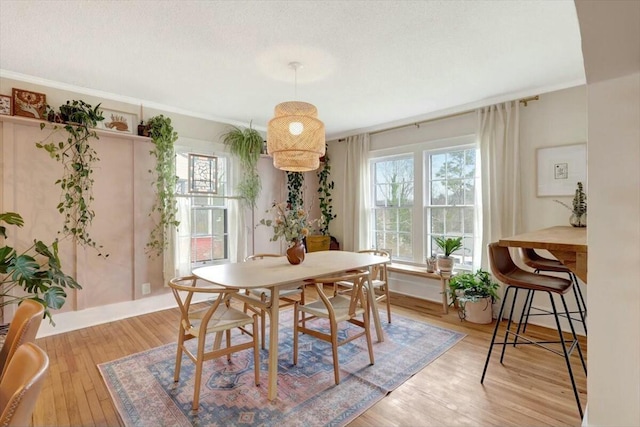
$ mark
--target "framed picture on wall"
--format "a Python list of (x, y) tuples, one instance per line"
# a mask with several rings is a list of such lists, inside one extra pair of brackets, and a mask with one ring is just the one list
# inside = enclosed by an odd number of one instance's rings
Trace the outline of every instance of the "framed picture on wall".
[(39, 93), (13, 88), (12, 91), (13, 111), (13, 115), (45, 120), (46, 100), (46, 95)]
[(3, 115), (12, 115), (12, 101), (11, 96), (7, 95), (0, 95), (0, 114)]
[(104, 120), (99, 122), (97, 128), (122, 133), (133, 133), (135, 127), (137, 130), (137, 116), (136, 114), (102, 108), (101, 109)]
[(582, 182), (586, 188), (587, 172), (587, 154), (586, 143), (576, 144), (561, 146), (542, 148), (537, 149), (537, 197), (550, 196), (570, 196), (574, 195), (577, 182)]

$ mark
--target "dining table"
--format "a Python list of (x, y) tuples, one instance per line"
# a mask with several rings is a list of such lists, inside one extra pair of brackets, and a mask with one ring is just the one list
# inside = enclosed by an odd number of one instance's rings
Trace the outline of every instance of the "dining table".
[[(277, 396), (278, 354), (279, 338), (279, 290), (308, 279), (332, 275), (355, 269), (368, 269), (374, 265), (388, 263), (389, 258), (370, 254), (345, 251), (319, 251), (305, 254), (305, 259), (301, 264), (293, 265), (288, 262), (286, 256), (260, 259), (250, 262), (228, 263), (197, 268), (193, 270), (193, 274), (197, 277), (214, 284), (234, 289), (267, 288), (271, 290), (270, 304), (266, 308), (270, 314), (269, 337), (268, 384), (267, 396), (269, 400), (274, 400)], [(367, 302), (373, 313), (373, 318), (378, 341), (383, 341), (384, 337), (378, 313), (376, 301), (371, 282), (370, 276), (367, 285)]]
[(587, 283), (587, 234), (586, 227), (560, 226), (553, 226), (516, 235), (509, 237), (499, 239), (499, 246), (538, 249), (548, 251), (573, 272), (578, 277), (585, 283)]

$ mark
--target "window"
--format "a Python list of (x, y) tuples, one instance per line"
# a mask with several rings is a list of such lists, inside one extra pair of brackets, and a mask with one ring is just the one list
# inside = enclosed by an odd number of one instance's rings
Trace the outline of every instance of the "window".
[[(228, 250), (228, 242), (229, 228), (226, 201), (224, 197), (227, 193), (227, 159), (223, 157), (217, 157), (197, 155), (190, 153), (178, 153), (176, 159), (179, 179), (177, 190), (180, 214), (189, 218), (182, 217), (178, 233), (181, 249), (179, 255), (182, 263), (187, 263), (193, 267), (226, 261), (229, 257)], [(198, 168), (193, 167), (193, 158), (206, 159), (207, 163), (207, 171), (215, 171), (216, 176), (208, 179), (208, 185), (215, 185), (215, 188), (207, 188), (208, 192), (218, 194), (198, 194), (193, 191), (193, 182), (199, 182), (197, 177), (191, 176)]]
[(434, 237), (463, 237), (463, 248), (455, 253), (457, 268), (473, 270), (475, 227), (476, 149), (471, 147), (440, 152), (426, 153), (425, 158), (426, 191), (425, 206), (426, 254), (443, 253), (434, 242)]
[[(426, 258), (433, 254), (442, 253), (433, 240), (439, 236), (463, 238), (463, 248), (455, 253), (457, 269), (474, 269), (474, 246), (480, 237), (481, 229), (476, 231), (476, 201), (480, 198), (475, 194), (479, 189), (478, 170), (476, 166), (477, 154), (472, 135), (449, 140), (434, 141), (410, 147), (387, 149), (381, 152), (389, 155), (378, 157), (372, 152), (371, 169), (372, 218), (371, 225), (371, 247), (390, 251), (394, 260), (403, 262), (424, 264)], [(401, 148), (410, 152), (398, 153)]]
[(414, 191), (414, 170), (412, 157), (402, 157), (398, 158), (374, 161), (372, 165), (374, 187), (373, 228), (373, 241), (376, 248), (389, 250), (394, 259), (412, 260), (412, 234)]

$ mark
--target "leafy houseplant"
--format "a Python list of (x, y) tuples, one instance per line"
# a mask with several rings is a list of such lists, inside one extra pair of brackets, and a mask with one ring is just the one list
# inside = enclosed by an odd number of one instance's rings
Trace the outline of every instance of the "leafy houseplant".
[(300, 172), (286, 172), (287, 180), (287, 185), (288, 191), (287, 204), (291, 209), (303, 207), (303, 196), (304, 174)]
[[(58, 255), (58, 239), (48, 246), (40, 240), (34, 240), (33, 245), (19, 255), (14, 248), (6, 245), (0, 246), (0, 307), (12, 304), (17, 304), (26, 299), (32, 299), (42, 304), (45, 308), (45, 315), (53, 325), (54, 323), (49, 309), (58, 309), (62, 307), (67, 296), (63, 288), (82, 289), (74, 278), (65, 274), (61, 269), (61, 264)], [(0, 213), (0, 223), (22, 227), (25, 223), (19, 214), (11, 212)], [(0, 225), (0, 235), (3, 239), (7, 238), (5, 225)], [(12, 290), (19, 287), (25, 293), (20, 296), (14, 296)]]
[[(45, 149), (50, 156), (60, 162), (63, 167), (63, 176), (56, 181), (62, 191), (61, 200), (57, 207), (58, 211), (64, 216), (63, 235), (75, 238), (82, 245), (97, 249), (102, 248), (90, 236), (88, 230), (95, 215), (91, 205), (93, 198), (92, 190), (94, 182), (93, 175), (94, 168), (99, 159), (95, 150), (91, 145), (92, 140), (99, 140), (98, 135), (94, 129), (98, 122), (104, 120), (98, 104), (95, 108), (83, 101), (74, 100), (60, 106), (58, 112), (47, 106), (47, 117), (50, 121), (65, 122), (65, 126), (54, 125), (51, 133), (41, 141), (36, 143), (36, 147)], [(64, 130), (68, 133), (65, 141), (43, 143), (55, 135), (59, 130)], [(41, 123), (40, 128), (44, 129), (47, 124)]]
[(553, 200), (562, 205), (568, 209), (572, 212), (570, 219), (570, 224), (575, 227), (586, 227), (587, 223), (587, 212), (586, 195), (583, 190), (583, 184), (580, 182), (578, 182), (572, 204), (572, 208), (563, 202), (558, 200)]
[(171, 226), (177, 227), (180, 222), (176, 220), (177, 208), (177, 202), (175, 194), (178, 178), (176, 174), (174, 142), (179, 138), (171, 123), (171, 119), (162, 115), (158, 115), (149, 119), (148, 123), (150, 136), (154, 144), (154, 148), (150, 152), (156, 159), (155, 171), (149, 170), (149, 173), (155, 173), (156, 198), (150, 216), (154, 213), (158, 213), (160, 218), (150, 233), (150, 239), (146, 246), (148, 253), (158, 255), (167, 247), (168, 241), (166, 237)]
[(437, 246), (443, 251), (443, 255), (438, 256), (437, 264), (440, 271), (444, 273), (449, 273), (453, 270), (454, 260), (450, 255), (462, 247), (462, 237), (452, 238), (447, 238), (443, 236), (439, 237), (435, 237), (434, 240)]
[(232, 155), (238, 157), (242, 170), (242, 178), (236, 187), (240, 196), (251, 208), (255, 207), (257, 198), (261, 189), (261, 183), (257, 168), (257, 164), (263, 147), (263, 139), (259, 132), (250, 127), (243, 129), (234, 127), (222, 136), (224, 144), (228, 146)]
[[(491, 323), (492, 317), (490, 307), (492, 303), (499, 299), (497, 292), (499, 284), (493, 281), (489, 273), (479, 268), (475, 273), (465, 273), (459, 274), (451, 278), (449, 282), (449, 287), (447, 291), (452, 300), (451, 305), (458, 303), (459, 309), (459, 314), (462, 320), (466, 318), (471, 321), (477, 323)], [(477, 315), (479, 305), (479, 311), (483, 314)]]
[(329, 177), (331, 169), (329, 157), (327, 153), (324, 157), (324, 162), (322, 162), (322, 166), (317, 173), (317, 175), (319, 182), (319, 187), (317, 191), (319, 194), (319, 204), (321, 215), (320, 232), (324, 235), (329, 235), (329, 223), (337, 217), (333, 212), (331, 193), (334, 187), (334, 181), (329, 181), (328, 177)]

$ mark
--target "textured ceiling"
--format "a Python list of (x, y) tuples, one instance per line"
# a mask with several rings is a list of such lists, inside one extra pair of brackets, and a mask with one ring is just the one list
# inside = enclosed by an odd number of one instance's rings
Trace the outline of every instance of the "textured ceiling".
[[(0, 75), (21, 80), (51, 84), (89, 94), (146, 105), (234, 124), (249, 124), (264, 130), (276, 103), (297, 99), (315, 104), (325, 125), (328, 139), (365, 130), (374, 130), (490, 103), (575, 86), (585, 82), (579, 30), (573, 1), (242, 1), (92, 1), (0, 1)], [(302, 62), (295, 91), (294, 72), (287, 64), (292, 61)]]

